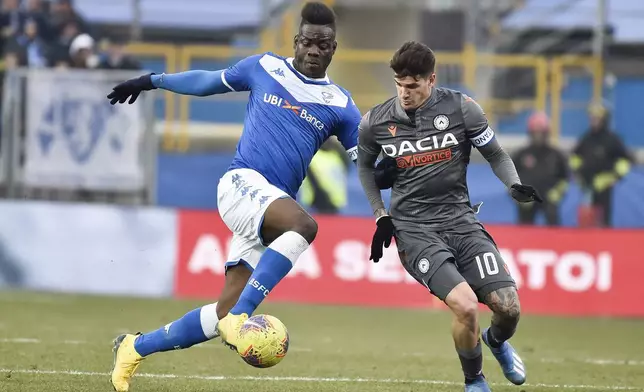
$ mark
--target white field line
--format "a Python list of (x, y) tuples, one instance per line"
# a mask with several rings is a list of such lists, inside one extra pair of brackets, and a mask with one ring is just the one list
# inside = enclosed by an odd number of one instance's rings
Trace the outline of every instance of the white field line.
[[(534, 358), (527, 357), (526, 360), (536, 360), (542, 363), (564, 364), (565, 363), (582, 363), (600, 366), (644, 366), (644, 360), (613, 359), (582, 358), (570, 358), (566, 359), (562, 358)], [(409, 357), (415, 357), (419, 358), (428, 357), (434, 358), (439, 357), (426, 352), (412, 352), (408, 353), (403, 353), (402, 356)], [(494, 357), (490, 354), (484, 353), (484, 359), (494, 359)], [(446, 355), (441, 355), (440, 358), (448, 359), (453, 357)]]
[[(547, 358), (536, 358), (536, 360), (542, 363), (582, 363), (600, 366), (644, 366), (644, 360), (612, 359), (584, 358), (580, 359)], [(42, 340), (33, 338), (7, 338), (0, 339), (0, 343), (27, 344), (39, 344), (44, 343)], [(402, 353), (401, 356), (424, 357), (429, 357), (434, 358), (437, 356), (430, 353), (422, 352), (412, 352), (410, 353)], [(224, 345), (208, 344), (199, 344), (194, 346), (194, 348), (209, 349), (226, 349)], [(60, 343), (74, 345), (78, 345), (91, 344), (91, 342), (80, 340), (65, 340), (51, 343)], [(313, 352), (312, 348), (300, 347), (290, 347), (289, 350), (296, 352)], [(484, 358), (491, 359), (494, 357), (486, 354)], [(444, 356), (444, 358), (451, 358), (451, 356)], [(530, 360), (529, 356), (527, 359)]]
[[(416, 384), (462, 386), (461, 382), (425, 379), (391, 379), (357, 378), (293, 377), (267, 377), (245, 376), (208, 376), (190, 375), (160, 374), (140, 373), (137, 377), (164, 379), (189, 379), (211, 381), (262, 381), (285, 382), (322, 383), (363, 383), (386, 384)], [(90, 372), (70, 370), (40, 370), (18, 369), (0, 369), (0, 373), (13, 374), (60, 375), (79, 376), (95, 376), (104, 377), (109, 376), (109, 373), (97, 372)], [(525, 387), (534, 387), (558, 389), (581, 389), (611, 391), (630, 391), (643, 390), (640, 388), (629, 386), (606, 386), (588, 385), (558, 384), (524, 384)], [(493, 383), (490, 385), (509, 385), (503, 384)]]
[[(31, 338), (0, 338), (0, 343), (17, 344), (34, 344), (49, 343), (58, 344), (62, 343), (64, 344), (77, 345), (92, 344), (94, 343), (81, 340), (68, 340), (47, 342), (39, 339)], [(224, 345), (208, 344), (199, 344), (192, 347), (206, 349), (223, 349), (228, 350)], [(288, 351), (299, 352), (311, 352), (312, 349), (304, 347), (290, 347)]]
[(590, 358), (582, 359), (569, 359), (567, 360), (559, 358), (542, 358), (538, 360), (543, 363), (559, 363), (572, 362), (583, 363), (601, 366), (644, 366), (644, 361), (636, 360), (603, 359)]
[(41, 343), (40, 339), (26, 338), (2, 338), (4, 339), (0, 339), (0, 343), (6, 343), (25, 344), (36, 344)]

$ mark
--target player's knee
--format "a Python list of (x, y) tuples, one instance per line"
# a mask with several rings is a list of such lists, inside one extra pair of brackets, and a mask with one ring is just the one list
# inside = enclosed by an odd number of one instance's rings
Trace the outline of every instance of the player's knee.
[(478, 324), (478, 301), (476, 296), (467, 283), (461, 283), (453, 289), (447, 297), (445, 301), (448, 306), (452, 311), (460, 323), (468, 325), (475, 326)]
[(478, 303), (469, 299), (462, 299), (453, 310), (455, 315), (460, 322), (467, 325), (475, 326), (478, 322)]
[(296, 221), (293, 230), (299, 234), (310, 244), (313, 242), (317, 235), (318, 231), (318, 225), (316, 221), (309, 215), (305, 215)]
[(503, 321), (503, 324), (516, 328), (519, 322), (520, 318), (520, 308), (518, 303), (516, 307), (504, 308), (495, 313), (499, 319)]
[(505, 287), (498, 289), (486, 296), (486, 303), (494, 314), (494, 317), (505, 325), (512, 326), (516, 326), (519, 321), (521, 313), (521, 308), (518, 293), (515, 287)]

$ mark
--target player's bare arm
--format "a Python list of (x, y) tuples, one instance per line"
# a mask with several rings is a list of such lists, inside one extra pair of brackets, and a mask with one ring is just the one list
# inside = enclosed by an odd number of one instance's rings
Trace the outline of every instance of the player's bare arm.
[(522, 184), (512, 159), (502, 147), (498, 141), (493, 130), (489, 125), (485, 114), (480, 106), (471, 98), (463, 95), (461, 106), (466, 129), (472, 143), (479, 151), (484, 158), (489, 162), (494, 173), (504, 184), (510, 191), (511, 195), (516, 201), (521, 202), (542, 201), (541, 197), (532, 186), (528, 185)]

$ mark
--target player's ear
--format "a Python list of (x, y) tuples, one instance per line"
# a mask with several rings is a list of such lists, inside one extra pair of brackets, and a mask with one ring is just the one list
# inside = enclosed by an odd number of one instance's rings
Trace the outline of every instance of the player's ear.
[(338, 44), (337, 41), (334, 41), (332, 47), (332, 54), (335, 54)]
[(436, 74), (433, 72), (429, 77), (430, 86), (434, 86), (434, 85), (436, 81)]
[(296, 49), (297, 47), (299, 37), (299, 33), (295, 35), (293, 41), (293, 49)]

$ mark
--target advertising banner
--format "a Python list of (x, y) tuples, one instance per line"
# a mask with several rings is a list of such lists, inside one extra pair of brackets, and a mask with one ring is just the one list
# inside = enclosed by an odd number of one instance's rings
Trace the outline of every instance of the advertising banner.
[(59, 72), (55, 70), (33, 70), (29, 74), (25, 99), (26, 115), (26, 126), (24, 174), (24, 182), (29, 186), (75, 189), (134, 191), (144, 189), (145, 181), (142, 155), (142, 140), (145, 127), (142, 103), (112, 106), (105, 97), (114, 83), (109, 76), (99, 72)]
[[(644, 286), (640, 284), (639, 277), (644, 276), (644, 266), (639, 257), (640, 244), (644, 241), (644, 232), (617, 230), (587, 230), (491, 226), (487, 228), (494, 237), (512, 274), (518, 285), (523, 312), (543, 314), (644, 316)], [(319, 232), (314, 243), (300, 259), (287, 278), (271, 292), (268, 300), (307, 303), (405, 307), (445, 307), (442, 303), (433, 297), (404, 270), (399, 261), (395, 244), (385, 251), (384, 257), (377, 265), (368, 260), (370, 240), (374, 227), (373, 219), (318, 216)], [(180, 297), (217, 298), (223, 286), (224, 266), (231, 234), (216, 212), (180, 211), (178, 218), (178, 258), (174, 294)]]
[(15, 202), (1, 202), (0, 208), (0, 287), (72, 293), (167, 297), (173, 295), (173, 283), (176, 254), (176, 211), (162, 209), (55, 203)]

